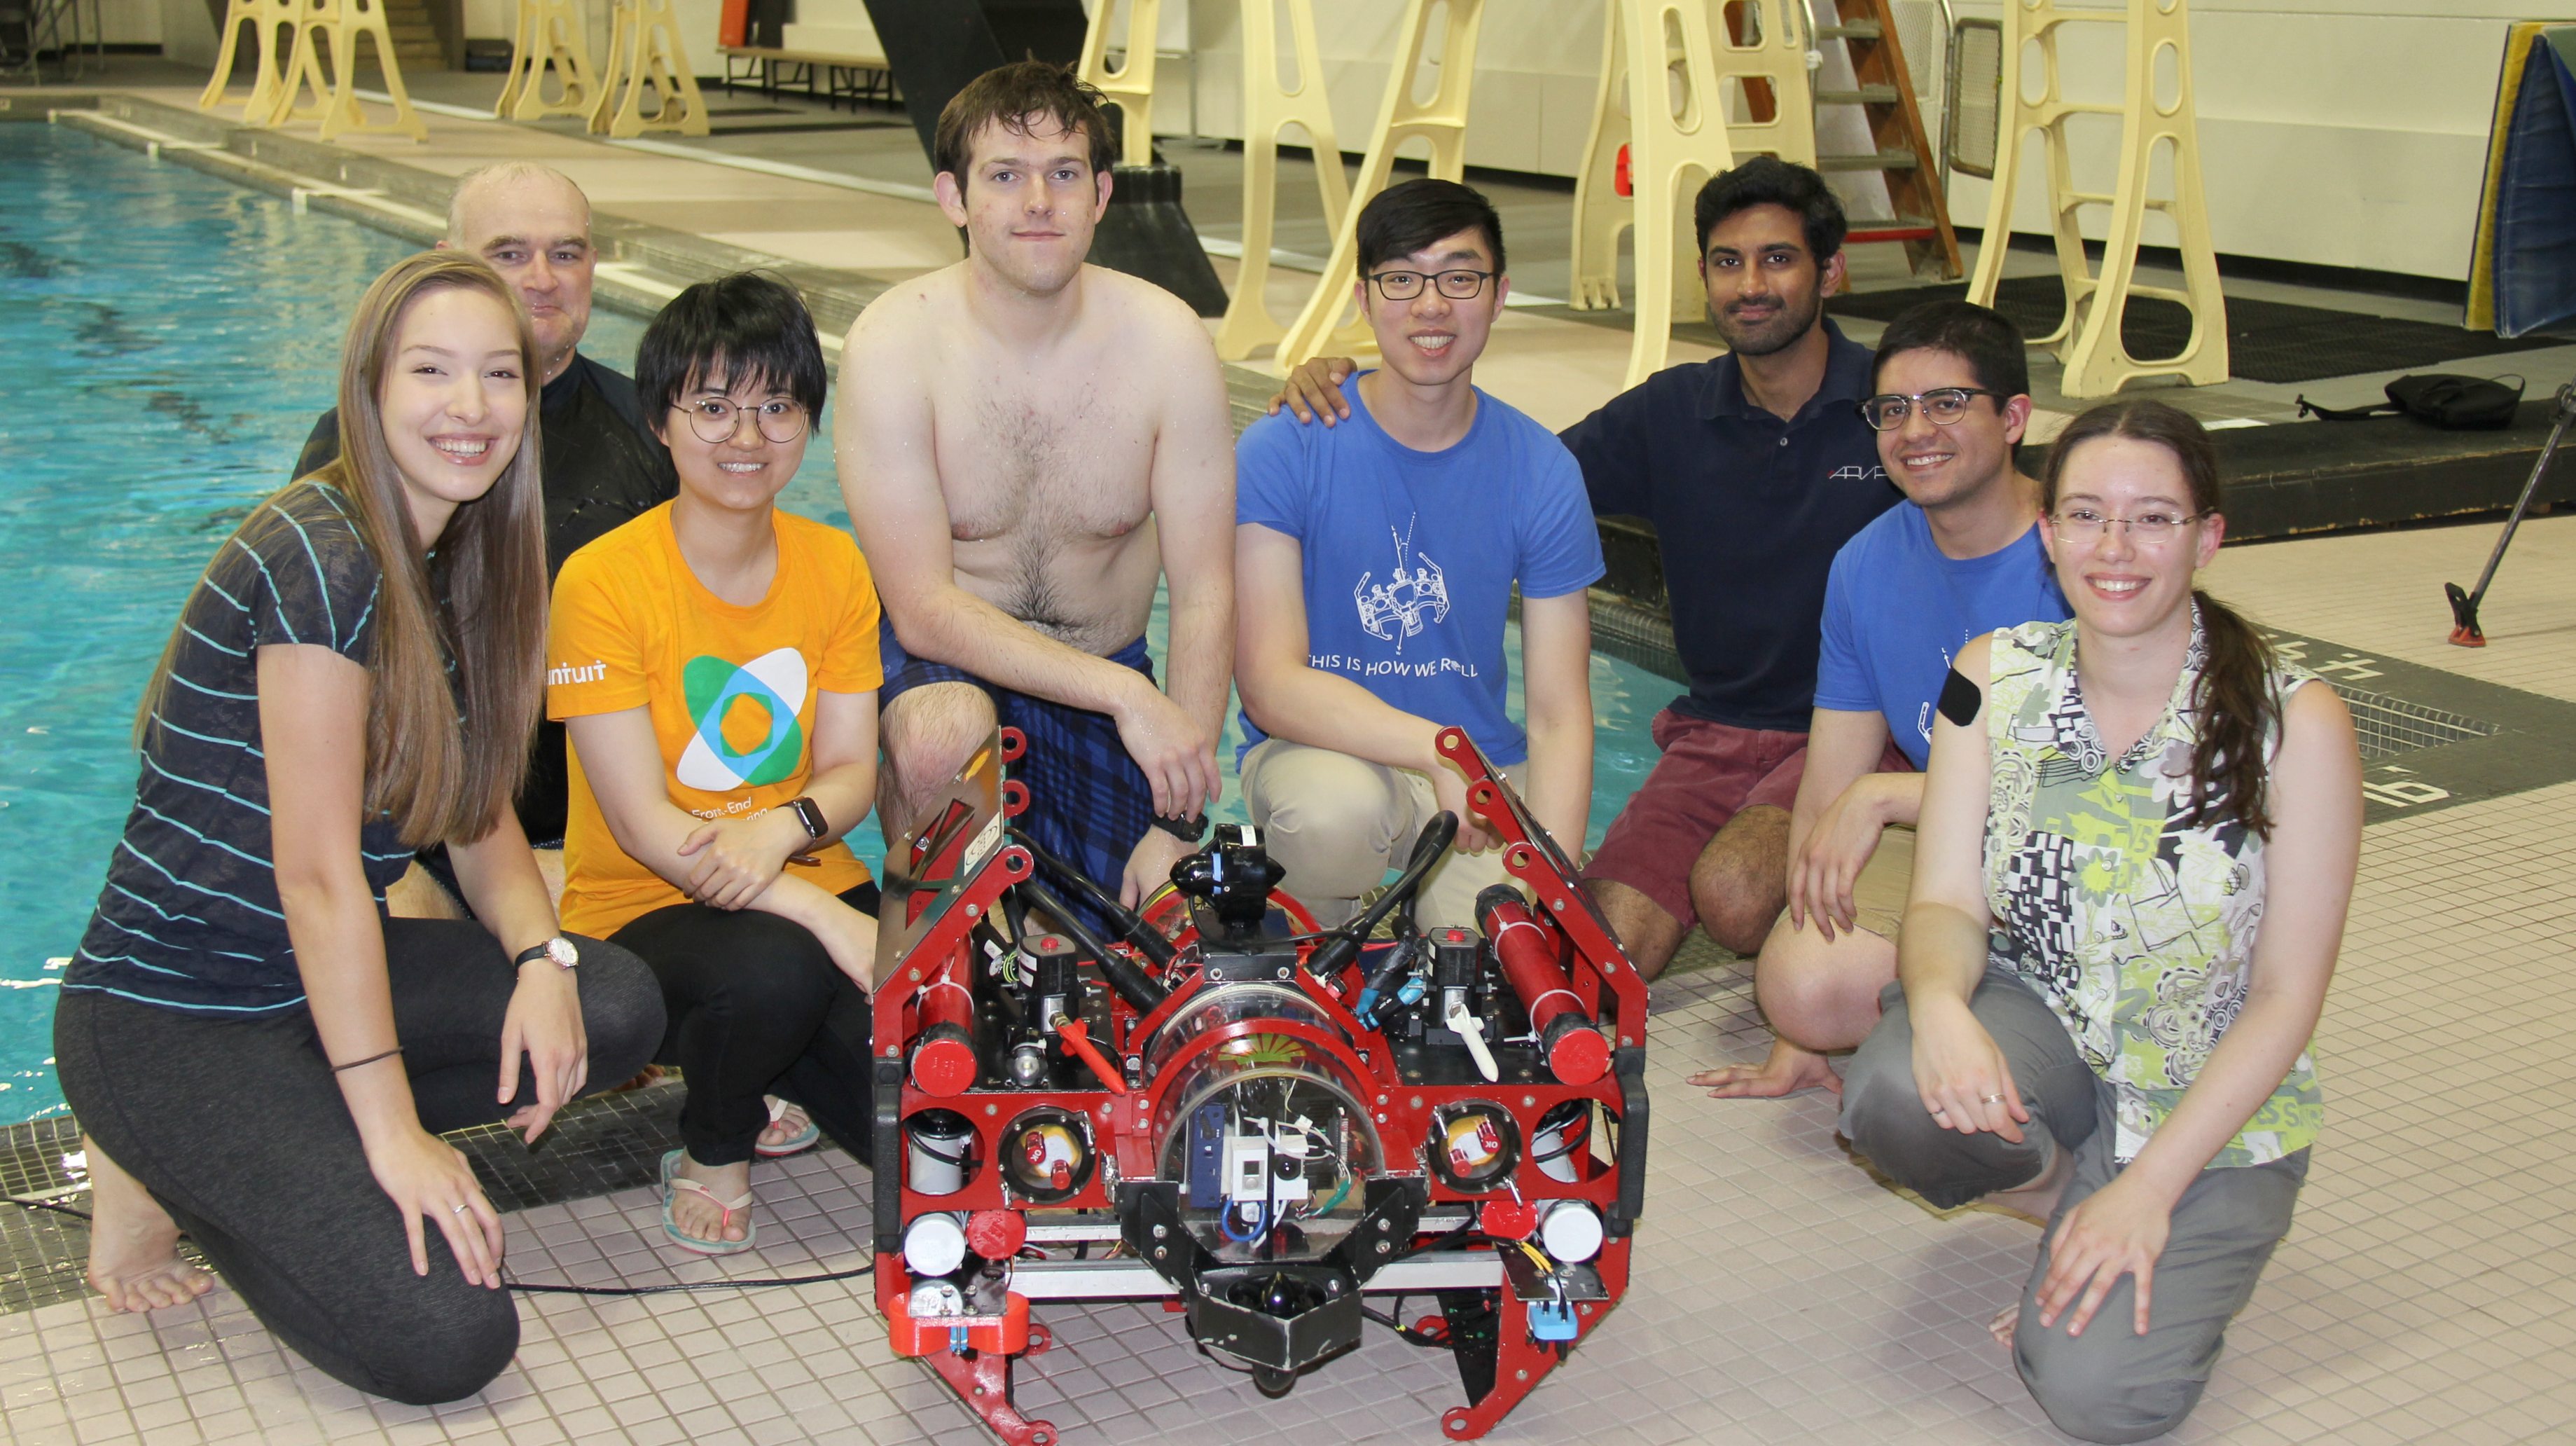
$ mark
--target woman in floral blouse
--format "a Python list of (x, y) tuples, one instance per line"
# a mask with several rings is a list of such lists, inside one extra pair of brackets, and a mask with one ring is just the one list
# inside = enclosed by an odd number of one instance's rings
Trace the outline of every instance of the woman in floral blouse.
[(1847, 1078), (1842, 1130), (1881, 1170), (1944, 1209), (1979, 1198), (2048, 1223), (2020, 1304), (1995, 1322), (2033, 1396), (2064, 1431), (2090, 1441), (2138, 1441), (2172, 1430), (2198, 1402), (2232, 1319), (2288, 1225), (2324, 1110), (2308, 1046), (2331, 978), (2355, 875), (2361, 818), (2360, 769), (2350, 717), (2329, 686), (2277, 658), (2248, 622), (2192, 586), (2224, 536), (2214, 452), (2197, 421), (2161, 402), (2124, 400), (2087, 411), (2057, 440), (2044, 477), (2044, 536), (2075, 619), (2003, 630), (1963, 648), (1940, 702), (1897, 982)]

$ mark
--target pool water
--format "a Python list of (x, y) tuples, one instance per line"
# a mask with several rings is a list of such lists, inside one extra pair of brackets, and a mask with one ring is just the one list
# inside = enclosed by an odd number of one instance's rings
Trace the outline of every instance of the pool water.
[[(251, 505), (283, 483), (317, 414), (334, 401), (341, 334), (366, 283), (411, 248), (394, 238), (55, 125), (0, 123), (0, 389), (12, 400), (0, 409), (0, 896), (13, 923), (0, 950), (0, 1123), (62, 1110), (50, 1063), (56, 959), (77, 944), (132, 797), (131, 716), (141, 689), (203, 564)], [(1646, 723), (1675, 686), (1630, 664), (1595, 655), (1591, 680), (1599, 727), (1592, 843), (1655, 757)], [(782, 506), (846, 527), (828, 447), (813, 445)], [(603, 309), (594, 314), (583, 350), (629, 371), (643, 321)], [(1242, 818), (1232, 767), (1238, 730), (1230, 723), (1221, 753), (1230, 789), (1220, 816)], [(872, 864), (881, 847), (871, 826), (852, 835)], [(1159, 606), (1149, 634), (1158, 657), (1166, 644)], [(1516, 667), (1511, 711), (1523, 712)]]

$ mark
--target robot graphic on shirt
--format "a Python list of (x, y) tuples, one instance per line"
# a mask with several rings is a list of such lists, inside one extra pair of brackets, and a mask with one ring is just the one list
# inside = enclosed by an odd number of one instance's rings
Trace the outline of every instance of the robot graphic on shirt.
[[(1427, 623), (1443, 622), (1450, 608), (1444, 573), (1435, 561), (1410, 550), (1410, 535), (1414, 519), (1409, 519), (1407, 533), (1398, 536), (1390, 526), (1390, 535), (1396, 549), (1396, 565), (1388, 582), (1372, 586), (1373, 571), (1364, 573), (1353, 590), (1361, 625), (1369, 634), (1382, 640), (1397, 641), (1420, 634)], [(1409, 569), (1404, 565), (1409, 554), (1419, 565)]]

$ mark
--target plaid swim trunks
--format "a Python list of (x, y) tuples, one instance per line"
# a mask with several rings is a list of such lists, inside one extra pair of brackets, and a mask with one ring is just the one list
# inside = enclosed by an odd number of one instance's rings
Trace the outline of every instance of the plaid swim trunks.
[[(1028, 750), (1010, 772), (1027, 786), (1031, 803), (1017, 823), (1038, 845), (1078, 868), (1114, 898), (1119, 893), (1128, 856), (1151, 823), (1151, 784), (1126, 751), (1113, 718), (1003, 688), (956, 667), (906, 653), (889, 623), (880, 626), (884, 681), (879, 692), (881, 711), (910, 689), (937, 682), (963, 682), (981, 689), (993, 702), (999, 724), (1021, 730)], [(1107, 657), (1153, 681), (1155, 674), (1145, 640), (1141, 636)], [(1094, 930), (1118, 937), (1104, 916), (1065, 887), (1049, 885)]]

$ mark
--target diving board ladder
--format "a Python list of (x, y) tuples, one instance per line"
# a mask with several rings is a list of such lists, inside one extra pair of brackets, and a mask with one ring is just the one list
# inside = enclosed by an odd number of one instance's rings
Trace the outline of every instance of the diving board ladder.
[(1818, 155), (1818, 169), (1831, 172), (1875, 171), (1883, 175), (1894, 215), (1883, 218), (1853, 218), (1846, 243), (1902, 242), (1914, 274), (1934, 273), (1947, 280), (1964, 274), (1938, 168), (1887, 0), (1835, 0), (1839, 23), (1816, 28), (1818, 40), (1842, 39), (1858, 83), (1856, 90), (1816, 90), (1816, 105), (1856, 104), (1866, 116), (1875, 149), (1866, 155)]

